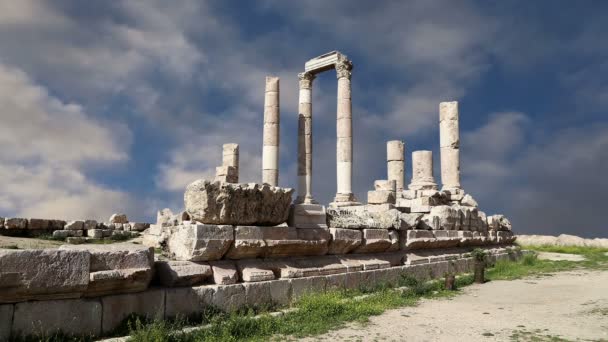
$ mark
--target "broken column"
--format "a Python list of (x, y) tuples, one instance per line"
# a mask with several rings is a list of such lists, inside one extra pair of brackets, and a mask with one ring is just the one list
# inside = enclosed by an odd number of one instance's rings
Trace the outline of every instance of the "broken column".
[(396, 184), (396, 191), (399, 192), (404, 189), (404, 151), (405, 147), (403, 142), (398, 140), (387, 141), (387, 162), (388, 180), (394, 180)]
[(223, 144), (223, 155), (222, 166), (216, 167), (216, 176), (214, 180), (227, 183), (238, 183), (239, 146), (235, 143)]
[(338, 80), (337, 101), (337, 192), (334, 201), (334, 205), (341, 206), (358, 204), (352, 190), (353, 142), (352, 127), (351, 79), (352, 62), (345, 59), (338, 62), (335, 66)]
[(299, 82), (299, 103), (298, 126), (298, 196), (295, 203), (316, 203), (313, 198), (311, 193), (312, 171), (312, 82), (315, 77), (312, 73), (305, 72), (298, 74)]
[(414, 151), (412, 154), (412, 180), (409, 186), (409, 190), (437, 190), (438, 188), (433, 175), (433, 160), (432, 151), (421, 150), (423, 151)]
[(461, 189), (460, 180), (459, 145), (459, 123), (458, 102), (455, 101), (451, 102), (441, 102), (439, 107), (440, 113), (440, 141), (441, 163), (441, 173), (442, 189), (455, 191)]
[(263, 171), (262, 182), (274, 186), (278, 186), (279, 146), (279, 132), (280, 122), (279, 99), (279, 77), (268, 76), (266, 79), (265, 93), (264, 116), (263, 147)]

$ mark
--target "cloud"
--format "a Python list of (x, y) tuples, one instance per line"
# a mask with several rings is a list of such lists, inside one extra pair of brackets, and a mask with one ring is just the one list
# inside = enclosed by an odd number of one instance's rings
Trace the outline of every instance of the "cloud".
[(2, 110), (2, 124), (0, 128), (0, 190), (0, 211), (4, 214), (30, 217), (87, 218), (105, 218), (113, 212), (136, 207), (130, 204), (131, 197), (126, 193), (110, 189), (96, 183), (87, 177), (85, 170), (96, 165), (100, 167), (122, 163), (128, 160), (128, 150), (131, 134), (127, 126), (91, 119), (79, 104), (65, 103), (50, 95), (45, 88), (35, 83), (22, 71), (0, 64), (0, 106)]

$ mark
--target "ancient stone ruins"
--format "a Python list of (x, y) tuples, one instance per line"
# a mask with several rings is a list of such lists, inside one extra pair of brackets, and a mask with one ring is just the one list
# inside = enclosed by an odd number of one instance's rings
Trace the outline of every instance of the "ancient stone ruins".
[[(0, 220), (2, 234), (48, 232), (59, 237), (69, 237), (68, 243), (57, 249), (29, 250), (0, 249), (0, 340), (14, 336), (61, 330), (67, 333), (101, 335), (112, 331), (130, 313), (165, 318), (197, 313), (211, 306), (226, 311), (271, 304), (286, 305), (306, 292), (345, 288), (358, 288), (395, 283), (398, 278), (405, 275), (421, 279), (443, 277), (446, 273), (471, 272), (474, 263), (470, 253), (474, 247), (485, 248), (491, 260), (518, 256), (510, 223), (503, 215), (487, 215), (460, 185), (459, 110), (457, 101), (439, 103), (441, 189), (434, 178), (432, 151), (412, 151), (411, 156), (411, 182), (406, 185), (406, 143), (396, 140), (387, 142), (387, 179), (376, 180), (367, 195), (367, 205), (352, 193), (352, 174), (358, 170), (354, 165), (351, 94), (352, 62), (342, 53), (334, 51), (307, 61), (299, 78), (298, 144), (298, 190), (278, 187), (279, 175), (280, 123), (279, 78), (266, 77), (263, 129), (263, 169), (260, 183), (239, 183), (239, 145), (224, 144), (222, 165), (217, 167), (215, 179), (199, 179), (185, 187), (184, 210), (176, 214), (167, 209), (159, 211), (156, 224), (129, 223), (125, 215), (114, 215), (108, 223), (10, 218)], [(316, 74), (335, 69), (337, 78), (337, 184), (335, 199), (326, 206), (315, 201), (312, 170), (312, 87)], [(142, 231), (141, 243), (89, 244), (85, 236), (98, 238), (135, 234)]]

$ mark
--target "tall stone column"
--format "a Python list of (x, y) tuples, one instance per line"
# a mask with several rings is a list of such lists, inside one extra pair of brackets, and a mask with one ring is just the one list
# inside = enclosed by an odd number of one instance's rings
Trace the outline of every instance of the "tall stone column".
[(264, 115), (263, 148), (263, 170), (262, 181), (273, 186), (278, 186), (279, 168), (279, 154), (280, 132), (280, 118), (279, 85), (279, 78), (268, 76), (266, 79), (265, 92)]
[(403, 191), (404, 187), (404, 170), (405, 164), (404, 160), (405, 144), (401, 141), (397, 140), (387, 141), (387, 165), (388, 179), (389, 181), (394, 180), (396, 184), (396, 191), (398, 192)]
[(299, 103), (298, 126), (298, 196), (295, 203), (305, 203), (310, 204), (316, 202), (312, 196), (312, 83), (315, 77), (312, 73), (303, 72), (299, 74)]
[(440, 116), (440, 141), (441, 163), (441, 172), (442, 190), (455, 190), (461, 189), (460, 180), (459, 142), (459, 119), (458, 102), (455, 101), (451, 102), (441, 102), (439, 106)]
[(343, 60), (336, 64), (336, 70), (338, 82), (337, 97), (337, 192), (334, 201), (335, 206), (358, 204), (352, 190), (353, 143), (352, 126), (351, 76), (352, 62), (347, 60)]
[(433, 160), (432, 151), (421, 150), (423, 151), (414, 151), (412, 154), (412, 180), (409, 186), (409, 190), (437, 190), (438, 188), (433, 175)]

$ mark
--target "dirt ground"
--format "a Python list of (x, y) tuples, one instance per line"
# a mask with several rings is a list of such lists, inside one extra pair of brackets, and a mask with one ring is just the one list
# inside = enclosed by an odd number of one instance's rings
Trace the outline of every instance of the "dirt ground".
[(464, 289), (462, 294), (450, 299), (426, 300), (416, 307), (410, 307), (387, 311), (380, 316), (372, 317), (370, 323), (364, 326), (360, 324), (351, 324), (344, 328), (308, 340), (313, 341), (323, 340), (346, 341), (548, 341), (577, 340), (608, 341), (608, 272), (591, 271), (562, 272), (555, 275), (511, 281), (495, 281), (480, 285), (470, 286)]

